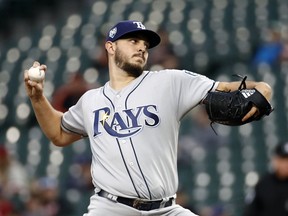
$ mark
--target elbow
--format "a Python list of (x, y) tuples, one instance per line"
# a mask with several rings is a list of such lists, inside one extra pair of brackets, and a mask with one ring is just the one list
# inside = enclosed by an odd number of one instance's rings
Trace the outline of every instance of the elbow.
[(230, 86), (231, 84), (227, 82), (219, 82), (219, 83), (216, 89), (218, 91), (228, 92), (231, 91), (232, 88)]
[(64, 147), (70, 144), (68, 143), (63, 142), (61, 139), (50, 139), (50, 140), (53, 144), (54, 145), (58, 147)]
[(79, 140), (83, 138), (81, 135), (75, 134), (66, 133), (66, 132), (61, 130), (61, 132), (56, 136), (50, 137), (51, 142), (56, 146), (59, 147), (64, 147), (69, 145), (78, 140)]
[(50, 136), (50, 140), (53, 144), (54, 145), (58, 147), (64, 147), (69, 145), (70, 144), (72, 143), (67, 141), (66, 140), (63, 136), (59, 135), (61, 136), (51, 137)]
[(59, 142), (51, 141), (55, 146), (60, 147), (64, 147), (68, 145), (68, 144), (63, 143)]

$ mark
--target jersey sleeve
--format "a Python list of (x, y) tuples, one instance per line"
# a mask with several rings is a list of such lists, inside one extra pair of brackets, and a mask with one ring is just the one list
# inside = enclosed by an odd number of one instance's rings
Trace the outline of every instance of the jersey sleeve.
[(178, 114), (179, 118), (180, 118), (193, 108), (199, 104), (209, 91), (215, 91), (219, 83), (203, 75), (195, 73), (190, 71), (184, 70), (180, 70), (173, 73), (173, 78), (172, 85), (173, 91), (175, 95), (175, 99), (178, 100)]
[(88, 136), (84, 126), (83, 111), (83, 95), (76, 104), (69, 108), (70, 109), (66, 112), (64, 114), (61, 120), (61, 126), (63, 130), (69, 133), (73, 133), (81, 135), (84, 137)]

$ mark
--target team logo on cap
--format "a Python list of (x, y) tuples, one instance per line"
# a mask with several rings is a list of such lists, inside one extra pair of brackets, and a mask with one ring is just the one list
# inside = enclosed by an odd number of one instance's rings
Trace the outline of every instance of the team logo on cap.
[(142, 29), (146, 29), (146, 27), (140, 22), (134, 22), (132, 23), (137, 25), (137, 28)]
[(111, 29), (109, 33), (109, 37), (112, 38), (114, 38), (115, 34), (116, 36), (117, 31), (117, 27), (116, 27), (112, 29)]

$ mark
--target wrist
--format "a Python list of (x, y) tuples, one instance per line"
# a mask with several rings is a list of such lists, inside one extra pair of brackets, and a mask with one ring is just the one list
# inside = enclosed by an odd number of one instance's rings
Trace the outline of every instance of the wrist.
[(37, 95), (30, 97), (30, 99), (31, 103), (34, 104), (39, 104), (43, 103), (46, 99), (44, 95), (42, 94), (43, 95), (39, 95), (35, 96)]

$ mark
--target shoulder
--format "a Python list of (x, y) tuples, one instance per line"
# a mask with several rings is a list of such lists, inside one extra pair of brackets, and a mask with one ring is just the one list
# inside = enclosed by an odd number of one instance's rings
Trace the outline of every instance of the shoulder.
[(172, 69), (164, 69), (166, 70), (152, 71), (147, 71), (145, 72), (149, 80), (150, 81), (154, 80), (158, 82), (158, 85), (160, 81), (162, 86), (164, 84), (171, 85), (182, 86), (186, 84), (190, 89), (193, 85), (195, 87), (201, 85), (206, 85), (210, 86), (209, 89), (211, 88), (211, 84), (213, 84), (213, 89), (216, 89), (215, 88), (218, 84), (215, 85), (215, 81), (211, 79), (204, 75), (199, 74), (191, 71), (186, 70)]
[(103, 86), (95, 89), (93, 89), (87, 90), (83, 95), (83, 96), (88, 97), (92, 95), (98, 94), (102, 92), (103, 90)]
[(157, 74), (161, 74), (165, 73), (168, 74), (183, 73), (191, 74), (196, 75), (200, 75), (200, 74), (186, 70), (182, 69), (161, 69), (163, 70), (148, 71), (144, 71), (144, 73)]
[(257, 184), (258, 187), (267, 187), (267, 185), (271, 185), (271, 183), (275, 182), (275, 174), (273, 172), (270, 172), (263, 174), (260, 178)]
[(207, 78), (206, 76), (190, 71), (186, 70), (174, 69), (162, 69), (164, 70), (152, 71), (144, 71), (145, 74), (149, 73), (149, 76), (157, 76), (161, 77), (165, 76), (176, 77), (182, 77), (180, 76), (189, 77), (187, 76), (192, 77), (203, 78)]
[(99, 98), (99, 94), (100, 96), (103, 92), (103, 86), (98, 88), (88, 90), (83, 94), (79, 100), (83, 102), (86, 101), (90, 101), (91, 99), (91, 98), (95, 97)]

